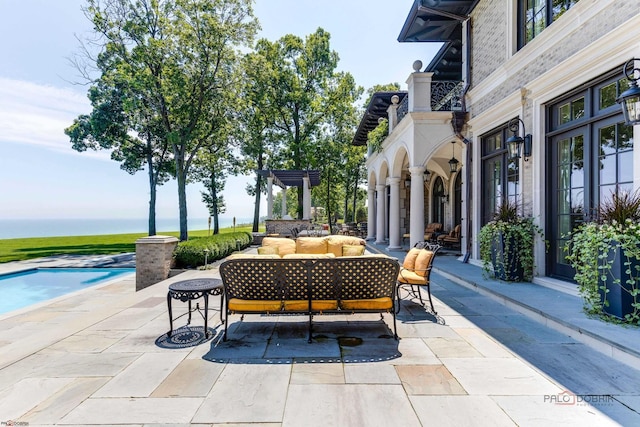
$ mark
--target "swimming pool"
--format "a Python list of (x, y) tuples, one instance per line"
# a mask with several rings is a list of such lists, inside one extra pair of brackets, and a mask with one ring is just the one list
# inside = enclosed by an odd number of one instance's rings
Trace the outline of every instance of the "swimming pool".
[(0, 314), (19, 309), (37, 303), (49, 300), (73, 292), (100, 284), (135, 272), (135, 268), (39, 268), (16, 273), (0, 275)]

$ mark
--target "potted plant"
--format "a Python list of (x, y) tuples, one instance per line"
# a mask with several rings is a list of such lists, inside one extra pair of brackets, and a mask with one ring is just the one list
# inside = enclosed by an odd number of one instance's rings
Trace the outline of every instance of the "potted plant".
[(571, 233), (571, 238), (565, 249), (568, 254), (567, 259), (576, 272), (574, 278), (578, 284), (580, 293), (584, 300), (585, 309), (589, 314), (613, 316), (628, 323), (640, 324), (640, 192), (613, 192), (611, 197), (600, 205), (595, 219), (583, 224)]
[(516, 203), (505, 200), (498, 207), (493, 219), (482, 227), (479, 234), (480, 248), (480, 255), (485, 272), (494, 274), (497, 279), (508, 281), (529, 281), (533, 278), (534, 258), (534, 241), (536, 233), (542, 236), (542, 230), (533, 222), (533, 218), (521, 215)]

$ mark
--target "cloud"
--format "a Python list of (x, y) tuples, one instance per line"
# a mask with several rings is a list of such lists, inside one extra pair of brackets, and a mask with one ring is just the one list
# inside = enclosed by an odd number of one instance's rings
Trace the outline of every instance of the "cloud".
[(90, 112), (91, 106), (85, 95), (70, 89), (61, 88), (24, 81), (0, 77), (0, 140), (13, 143), (29, 144), (70, 154), (75, 153), (72, 149), (68, 138), (64, 133), (64, 129), (69, 126), (78, 115)]

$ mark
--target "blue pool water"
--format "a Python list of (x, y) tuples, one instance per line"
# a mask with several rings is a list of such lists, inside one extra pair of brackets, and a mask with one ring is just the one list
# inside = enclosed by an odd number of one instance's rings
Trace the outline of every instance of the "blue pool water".
[(94, 286), (124, 275), (134, 273), (136, 269), (130, 268), (40, 268), (17, 273), (0, 275), (0, 314), (52, 299), (72, 292)]

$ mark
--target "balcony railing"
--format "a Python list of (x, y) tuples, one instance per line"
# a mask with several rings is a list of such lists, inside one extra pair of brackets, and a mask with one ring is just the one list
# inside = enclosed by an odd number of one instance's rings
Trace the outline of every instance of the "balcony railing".
[(409, 96), (405, 96), (401, 102), (399, 103), (397, 111), (397, 121), (398, 123), (405, 117), (408, 112), (409, 98)]
[[(464, 87), (464, 82), (460, 81), (431, 81), (431, 111), (459, 111), (463, 108), (461, 103)], [(406, 95), (398, 106), (397, 113), (397, 124), (408, 114), (409, 100), (410, 95)]]
[(462, 81), (433, 81), (431, 84), (431, 106), (433, 111), (459, 111), (462, 107), (461, 103), (464, 86)]

